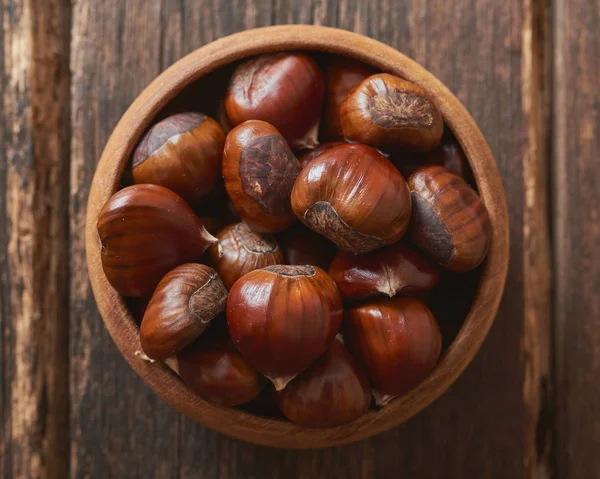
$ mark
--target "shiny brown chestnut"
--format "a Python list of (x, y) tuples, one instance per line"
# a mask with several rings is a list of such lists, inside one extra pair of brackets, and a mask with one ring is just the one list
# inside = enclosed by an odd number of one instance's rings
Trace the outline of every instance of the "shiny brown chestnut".
[(360, 62), (346, 58), (333, 56), (328, 62), (324, 71), (325, 85), (325, 101), (319, 136), (322, 141), (338, 141), (343, 140), (343, 134), (340, 121), (340, 109), (342, 104), (352, 89), (354, 88), (366, 78), (376, 73), (375, 70)]
[(223, 188), (221, 173), (222, 155), (225, 138), (225, 133), (217, 122), (204, 114), (188, 112), (172, 115), (162, 120), (149, 129), (135, 150), (132, 163), (132, 171), (133, 179), (136, 184), (155, 184), (163, 186), (175, 192), (191, 205), (197, 205)]
[(173, 356), (197, 339), (215, 317), (225, 309), (227, 298), (227, 291), (216, 271), (204, 264), (188, 263), (179, 266), (170, 271), (160, 282), (156, 288), (146, 309), (140, 329), (140, 340), (143, 351), (150, 359), (163, 360)]
[(420, 249), (446, 269), (455, 272), (464, 272), (475, 268), (484, 260), (490, 244), (491, 236), (491, 224), (485, 206), (475, 191), (460, 177), (441, 166), (422, 166), (409, 179), (413, 208), (411, 224), (411, 240)]
[(421, 253), (411, 246), (403, 242), (398, 243), (363, 254), (357, 255), (342, 251), (333, 260), (329, 268), (329, 274), (336, 283), (344, 300), (349, 301), (354, 301), (370, 297), (385, 295), (392, 297), (399, 293), (410, 296), (421, 296), (433, 288), (439, 280), (439, 270), (426, 259)]
[(341, 105), (340, 114), (342, 130), (345, 138), (351, 141), (368, 144), (384, 151), (412, 150), (417, 151), (430, 151), (440, 143), (443, 131), (443, 121), (441, 113), (433, 101), (425, 91), (417, 85), (395, 76), (383, 73), (370, 76), (353, 89)]
[(260, 120), (268, 122), (278, 129), (293, 149), (312, 148), (318, 144), (317, 138), (324, 88), (322, 73), (313, 59), (303, 53), (291, 52), (264, 55), (253, 58), (243, 63), (234, 70), (225, 98), (225, 107), (230, 123), (236, 126), (248, 120)]
[(369, 380), (365, 373), (337, 339), (326, 352), (310, 366), (291, 381), (285, 389), (276, 393), (277, 402), (281, 410), (289, 420), (304, 427), (321, 428), (332, 427), (350, 423), (365, 414), (368, 409), (371, 399), (371, 392)]
[(326, 142), (313, 149), (303, 151), (299, 153), (298, 160), (302, 169), (306, 167), (306, 166), (310, 161), (318, 156), (322, 153), (336, 146), (344, 144), (344, 142)]
[(211, 244), (217, 243), (217, 239), (208, 232), (184, 200), (172, 191), (157, 185), (133, 185), (120, 190), (111, 197), (100, 211), (97, 224), (98, 232), (102, 247), (101, 252), (102, 265), (108, 281), (123, 296), (143, 296), (150, 295), (163, 276), (178, 265), (197, 260)]
[(382, 155), (375, 149), (365, 145), (355, 144), (344, 144), (326, 151), (310, 162), (308, 166), (300, 172), (293, 188), (291, 200), (294, 213), (306, 226), (328, 238), (343, 249), (356, 253), (363, 253), (398, 241), (404, 234), (408, 226), (411, 213), (411, 205), (409, 191), (405, 180), (396, 168)]
[(293, 265), (314, 265), (326, 270), (337, 252), (336, 246), (322, 235), (317, 234), (300, 223), (297, 223), (278, 235), (278, 240), (283, 252), (283, 259), (284, 264)]
[(238, 406), (258, 397), (265, 383), (264, 378), (255, 370), (249, 364), (234, 347), (227, 333), (226, 327), (220, 327), (216, 325), (210, 327), (200, 338), (177, 355), (178, 373), (182, 380), (188, 387), (205, 400), (214, 404), (227, 407)]
[(291, 189), (300, 170), (300, 165), (286, 142), (276, 128), (266, 122), (251, 120), (236, 127), (229, 133), (226, 139), (223, 160), (223, 175), (227, 192), (236, 210), (243, 221), (255, 231), (262, 233), (272, 233), (281, 231), (289, 226), (295, 219), (290, 204)]
[(235, 346), (252, 366), (272, 381), (278, 391), (283, 389), (287, 383), (325, 352), (334, 340), (342, 321), (342, 301), (336, 286), (326, 272), (315, 266), (276, 265), (251, 272), (239, 279), (231, 288), (227, 304), (227, 321), (231, 337)]
[(275, 238), (269, 235), (255, 233), (244, 223), (236, 223), (221, 229), (216, 236), (220, 243), (209, 249), (210, 260), (228, 290), (240, 278), (251, 271), (272, 265), (283, 263), (283, 254)]
[(422, 382), (437, 363), (441, 350), (442, 340), (440, 330), (433, 315), (426, 305), (417, 299), (404, 297), (371, 300), (346, 310), (344, 318), (345, 329), (344, 340), (347, 348), (364, 367), (371, 380), (377, 405), (383, 406), (395, 397), (405, 393)]

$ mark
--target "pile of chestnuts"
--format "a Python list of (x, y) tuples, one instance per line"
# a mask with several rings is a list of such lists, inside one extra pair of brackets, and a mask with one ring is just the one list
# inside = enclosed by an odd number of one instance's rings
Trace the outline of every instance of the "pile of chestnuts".
[(167, 362), (191, 390), (213, 404), (232, 408), (267, 396), (286, 418), (304, 427), (331, 427), (355, 421), (371, 407), (381, 407), (420, 384), (437, 364), (442, 348), (441, 330), (426, 300), (442, 275), (461, 273), (477, 268), (487, 255), (492, 230), (486, 209), (477, 193), (465, 155), (451, 132), (444, 128), (442, 114), (428, 93), (417, 85), (349, 59), (331, 56), (313, 57), (301, 52), (284, 52), (253, 57), (237, 65), (227, 79), (223, 97), (215, 99), (214, 111), (165, 113), (147, 130), (131, 157), (130, 182), (110, 198), (101, 211), (97, 223), (104, 271), (113, 288), (131, 301), (140, 320), (140, 343), (145, 360)]

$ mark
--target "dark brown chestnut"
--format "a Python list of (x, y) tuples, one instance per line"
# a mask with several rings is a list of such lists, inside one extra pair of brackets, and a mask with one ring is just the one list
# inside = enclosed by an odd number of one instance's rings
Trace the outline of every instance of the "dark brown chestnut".
[(430, 151), (440, 143), (443, 131), (443, 121), (441, 113), (429, 95), (419, 86), (395, 76), (383, 73), (370, 76), (353, 89), (342, 104), (340, 111), (341, 124), (344, 137), (351, 141), (368, 144), (384, 151), (394, 151), (406, 149), (417, 151)]
[(353, 88), (354, 88), (366, 78), (376, 73), (375, 70), (360, 62), (342, 57), (332, 57), (328, 62), (324, 71), (325, 83), (325, 102), (320, 131), (320, 137), (321, 141), (339, 141), (343, 140), (343, 134), (340, 122), (340, 109), (343, 102)]
[(220, 243), (209, 249), (211, 263), (219, 274), (228, 290), (238, 279), (251, 271), (283, 262), (283, 254), (275, 238), (269, 235), (255, 233), (244, 223), (236, 223), (221, 229), (216, 236)]
[(132, 166), (133, 181), (137, 184), (156, 184), (171, 189), (191, 205), (197, 205), (223, 188), (221, 173), (222, 155), (225, 138), (225, 133), (217, 122), (204, 114), (187, 112), (172, 115), (155, 124), (145, 135), (134, 152)]
[(303, 224), (297, 223), (278, 235), (278, 240), (283, 252), (283, 259), (284, 264), (293, 265), (314, 265), (326, 270), (337, 252), (337, 247), (323, 236), (318, 234), (307, 228)]
[(298, 161), (285, 141), (276, 128), (265, 122), (250, 120), (236, 127), (229, 133), (226, 139), (223, 160), (223, 175), (227, 192), (236, 210), (244, 222), (254, 230), (261, 233), (272, 233), (281, 231), (289, 226), (295, 219), (290, 206), (290, 195), (295, 180), (300, 170)]
[(251, 272), (239, 279), (230, 290), (227, 306), (227, 322), (233, 343), (252, 366), (272, 381), (278, 391), (283, 389), (287, 383), (325, 352), (334, 340), (342, 321), (342, 301), (336, 286), (326, 272), (315, 266), (302, 266), (276, 265)]
[(184, 383), (193, 391), (207, 401), (220, 406), (231, 407), (243, 404), (259, 396), (261, 390), (266, 382), (248, 363), (234, 347), (227, 333), (226, 327), (219, 327), (214, 326), (210, 327), (200, 338), (177, 355), (178, 373)]
[(308, 166), (300, 172), (293, 188), (291, 200), (294, 213), (305, 225), (328, 238), (343, 249), (356, 253), (363, 253), (398, 241), (404, 234), (408, 226), (411, 213), (411, 205), (409, 191), (405, 180), (396, 168), (382, 155), (375, 149), (365, 145), (353, 144), (344, 144), (326, 151), (310, 162)]
[(357, 256), (347, 252), (340, 252), (333, 260), (329, 268), (329, 274), (336, 283), (344, 300), (349, 301), (354, 301), (370, 297), (385, 295), (392, 297), (399, 293), (411, 296), (421, 296), (435, 286), (439, 280), (439, 270), (425, 258), (414, 248), (402, 242), (396, 244), (363, 254)]
[(422, 382), (437, 363), (441, 350), (442, 339), (438, 325), (433, 315), (426, 305), (417, 299), (405, 297), (394, 297), (369, 301), (346, 310), (344, 318), (345, 329), (344, 340), (347, 347), (352, 354), (365, 368), (371, 380), (377, 405), (383, 406), (395, 397), (405, 393)]
[(101, 258), (104, 271), (109, 282), (123, 296), (143, 296), (150, 295), (163, 276), (176, 266), (197, 260), (211, 244), (216, 243), (217, 239), (208, 232), (184, 200), (172, 191), (157, 185), (134, 185), (122, 189), (111, 197), (100, 211), (97, 226), (100, 240), (102, 245)]
[(442, 141), (434, 150), (426, 153), (418, 153), (405, 151), (392, 154), (389, 158), (392, 162), (402, 173), (407, 178), (420, 167), (427, 164), (442, 166), (461, 177), (469, 184), (473, 184), (473, 176), (467, 159), (459, 143), (449, 129), (445, 129)]
[(279, 130), (293, 149), (311, 148), (317, 145), (317, 138), (324, 88), (322, 73), (313, 59), (303, 53), (291, 52), (268, 54), (253, 58), (239, 65), (233, 73), (225, 98), (225, 108), (232, 127), (249, 120), (261, 120), (269, 123)]
[(411, 224), (411, 239), (414, 244), (443, 267), (454, 272), (464, 272), (475, 268), (483, 261), (487, 253), (491, 238), (491, 224), (485, 206), (475, 191), (460, 177), (441, 166), (425, 166), (418, 169), (409, 179), (413, 209)]
[(177, 266), (161, 280), (151, 298), (144, 315), (140, 329), (140, 340), (143, 351), (150, 359), (163, 360), (173, 356), (197, 339), (215, 317), (225, 309), (227, 298), (227, 291), (216, 271), (206, 265), (191, 263)]
[(310, 161), (318, 156), (322, 153), (336, 146), (344, 144), (344, 142), (326, 142), (313, 149), (308, 150), (304, 150), (299, 154), (298, 158), (301, 168), (304, 168)]
[(365, 373), (339, 341), (334, 341), (330, 348), (308, 368), (293, 379), (285, 389), (276, 393), (277, 402), (281, 410), (288, 419), (303, 427), (322, 428), (338, 426), (352, 422), (365, 414), (368, 409), (371, 399), (371, 392), (368, 378)]

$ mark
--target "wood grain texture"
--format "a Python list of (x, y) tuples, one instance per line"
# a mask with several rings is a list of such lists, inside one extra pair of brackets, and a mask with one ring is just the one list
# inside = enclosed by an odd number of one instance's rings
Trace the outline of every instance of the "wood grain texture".
[(0, 3), (2, 30), (0, 54), (0, 90), (2, 98), (2, 145), (0, 151), (0, 223), (1, 310), (0, 315), (1, 382), (0, 409), (3, 415), (0, 430), (0, 477), (9, 478), (65, 477), (68, 473), (68, 404), (67, 243), (68, 237), (67, 200), (68, 196), (69, 74), (68, 64), (69, 6), (67, 1), (52, 0), (41, 3), (5, 0)]
[(554, 121), (555, 134), (554, 147), (555, 156), (553, 182), (555, 209), (554, 237), (555, 247), (555, 303), (557, 466), (557, 477), (578, 479), (598, 476), (600, 469), (600, 457), (597, 452), (600, 439), (600, 329), (598, 321), (600, 317), (600, 260), (597, 253), (600, 242), (600, 170), (598, 166), (600, 115), (600, 39), (598, 32), (600, 5), (597, 1), (571, 1), (557, 0), (555, 4), (555, 45), (554, 68), (555, 72)]

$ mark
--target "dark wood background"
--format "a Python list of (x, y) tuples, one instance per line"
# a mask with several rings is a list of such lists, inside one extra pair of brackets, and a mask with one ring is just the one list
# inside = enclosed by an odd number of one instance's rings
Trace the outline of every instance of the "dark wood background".
[[(519, 478), (523, 477), (600, 478), (600, 258), (596, 253), (600, 245), (600, 35), (600, 3), (596, 0), (268, 0), (0, 0), (0, 478), (110, 478)], [(85, 205), (94, 168), (110, 132), (132, 100), (161, 71), (188, 52), (219, 37), (248, 28), (285, 23), (317, 23), (354, 30), (394, 46), (424, 65), (450, 87), (474, 116), (494, 152), (506, 188), (511, 218), (511, 263), (504, 299), (495, 323), (480, 353), (459, 381), (431, 407), (403, 425), (377, 437), (345, 447), (313, 451), (287, 451), (249, 445), (209, 431), (171, 410), (132, 372), (114, 346), (98, 315), (88, 282), (84, 254)]]

